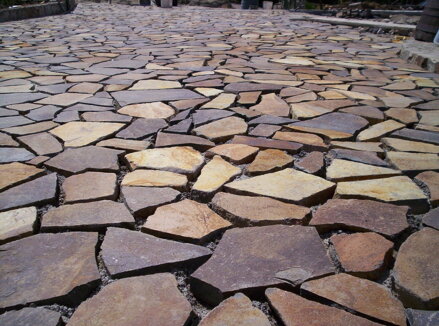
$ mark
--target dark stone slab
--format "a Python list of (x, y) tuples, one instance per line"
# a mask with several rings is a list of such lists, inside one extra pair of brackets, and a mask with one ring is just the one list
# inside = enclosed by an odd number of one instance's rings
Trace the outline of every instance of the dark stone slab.
[(361, 163), (387, 167), (389, 164), (385, 161), (379, 158), (375, 152), (364, 151), (360, 151), (344, 149), (331, 149), (328, 154), (331, 158), (336, 159), (344, 159), (352, 161)]
[(36, 156), (24, 148), (6, 147), (1, 147), (0, 150), (0, 163), (20, 162), (27, 161), (35, 157)]
[(176, 124), (169, 127), (163, 131), (175, 133), (180, 133), (185, 134), (189, 132), (192, 126), (192, 119), (185, 119)]
[(420, 130), (417, 130), (405, 128), (400, 130), (399, 130), (392, 133), (391, 136), (395, 137), (409, 140), (418, 141), (435, 144), (439, 144), (439, 133)]
[(286, 141), (269, 139), (244, 136), (234, 136), (231, 142), (233, 144), (243, 144), (251, 146), (258, 147), (264, 149), (276, 149), (285, 150), (291, 153), (295, 153), (299, 151), (303, 146), (302, 144), (291, 142)]
[(190, 135), (183, 135), (170, 133), (158, 132), (156, 140), (155, 147), (163, 147), (172, 146), (187, 145), (200, 150), (206, 150), (210, 148), (215, 146), (216, 144), (204, 138), (196, 136)]
[(56, 113), (62, 110), (62, 108), (60, 107), (55, 106), (51, 105), (46, 105), (39, 108), (30, 111), (26, 116), (26, 117), (35, 121), (38, 121), (51, 120), (55, 117)]
[(406, 309), (406, 313), (411, 326), (434, 326), (439, 325), (439, 311), (430, 311), (422, 310), (410, 309)]
[(204, 97), (199, 94), (187, 89), (174, 89), (171, 91), (167, 89), (161, 89), (159, 90), (150, 90), (128, 91), (120, 91), (112, 93), (112, 94), (119, 104), (121, 106), (125, 106), (130, 104), (143, 103), (163, 101), (172, 101), (190, 99), (203, 99)]
[(14, 104), (24, 103), (27, 102), (31, 102), (42, 99), (47, 97), (49, 95), (42, 93), (10, 93), (8, 94), (2, 94), (0, 97), (0, 106), (4, 106)]
[(213, 109), (204, 109), (200, 110), (197, 110), (194, 114), (193, 112), (192, 118), (195, 126), (197, 126), (216, 120), (234, 115), (236, 113), (227, 110)]
[(439, 230), (439, 208), (435, 208), (425, 215), (422, 221), (424, 225), (434, 228), (438, 230)]
[(288, 86), (262, 83), (236, 82), (238, 83), (236, 83), (231, 83), (224, 87), (224, 91), (229, 92), (236, 93), (252, 91), (276, 91)]
[(0, 324), (3, 326), (58, 326), (60, 322), (61, 318), (61, 314), (58, 312), (40, 307), (34, 308), (25, 308), (18, 310), (14, 311), (10, 311), (0, 315)]
[(144, 138), (155, 133), (161, 129), (168, 126), (167, 122), (163, 119), (138, 119), (133, 122), (126, 128), (117, 133), (115, 137), (126, 139), (137, 139)]

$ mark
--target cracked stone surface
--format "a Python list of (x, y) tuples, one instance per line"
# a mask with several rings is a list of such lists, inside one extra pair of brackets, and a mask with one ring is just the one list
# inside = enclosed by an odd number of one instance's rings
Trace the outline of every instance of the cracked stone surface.
[[(228, 324), (295, 325), (406, 325), (406, 318), (414, 324), (431, 318), (437, 310), (437, 258), (439, 142), (439, 75), (399, 58), (400, 39), (397, 33), (303, 20), (303, 13), (280, 10), (242, 10), (181, 5), (174, 9), (106, 3), (79, 3), (74, 11), (66, 15), (0, 23), (0, 199), (0, 324), (26, 324), (29, 318), (49, 318), (45, 324), (50, 326), (53, 308), (61, 313), (64, 325), (144, 325), (146, 315), (150, 325), (207, 325)], [(320, 284), (321, 289), (311, 296), (310, 284)]]

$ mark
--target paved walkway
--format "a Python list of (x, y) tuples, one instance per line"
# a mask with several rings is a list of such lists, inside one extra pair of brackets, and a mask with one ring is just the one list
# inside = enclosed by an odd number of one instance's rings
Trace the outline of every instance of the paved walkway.
[(154, 9), (102, 4), (80, 4), (73, 14), (0, 24), (0, 292), (0, 325), (57, 325), (60, 318), (69, 326), (188, 325), (407, 325), (406, 318), (413, 326), (438, 325), (439, 284), (439, 198), (439, 76), (398, 59), (398, 46), (389, 35), (373, 35), (351, 27), (290, 20), (292, 15), (282, 11), (269, 12), (195, 8)]

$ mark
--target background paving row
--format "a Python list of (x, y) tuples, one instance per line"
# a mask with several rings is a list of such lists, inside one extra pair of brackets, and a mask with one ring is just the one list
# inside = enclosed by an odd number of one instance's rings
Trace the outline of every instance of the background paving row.
[(427, 72), (398, 58), (399, 44), (392, 41), (392, 35), (379, 35), (350, 27), (295, 21), (284, 11), (248, 11), (183, 7), (167, 10), (117, 5), (81, 3), (73, 14), (0, 24), (0, 325), (93, 326), (149, 325), (153, 326), (214, 325), (326, 325), (439, 325), (439, 134), (439, 75)]

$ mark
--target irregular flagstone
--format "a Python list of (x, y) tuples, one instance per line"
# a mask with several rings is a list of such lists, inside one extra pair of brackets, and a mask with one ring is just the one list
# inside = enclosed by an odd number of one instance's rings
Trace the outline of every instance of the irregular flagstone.
[(275, 149), (284, 150), (288, 152), (293, 154), (299, 151), (303, 147), (304, 146), (298, 143), (280, 140), (276, 140), (263, 138), (250, 137), (246, 136), (235, 136), (232, 140), (231, 144), (241, 144), (264, 149)]
[(151, 80), (143, 80), (139, 81), (130, 88), (130, 90), (151, 90), (166, 89), (181, 88), (182, 86), (179, 82), (173, 81), (158, 80), (154, 80), (150, 79)]
[(360, 151), (367, 151), (379, 153), (383, 153), (385, 151), (380, 147), (382, 143), (378, 142), (358, 142), (338, 141), (331, 141), (330, 146), (331, 144), (331, 148), (342, 148)]
[(18, 116), (2, 117), (0, 119), (0, 128), (7, 128), (12, 127), (29, 124), (35, 121), (33, 121), (23, 116), (16, 115)]
[(180, 192), (174, 189), (167, 187), (135, 187), (131, 186), (127, 187), (126, 186), (121, 188), (121, 193), (123, 197), (128, 208), (133, 212), (134, 216), (142, 218), (153, 213), (157, 207), (175, 201), (180, 194)]
[(2, 133), (0, 133), (0, 147), (10, 146), (13, 147), (17, 147), (19, 146), (18, 142), (17, 142), (10, 136), (6, 134)]
[(341, 273), (316, 280), (312, 280), (305, 283), (301, 286), (301, 291), (305, 291), (332, 301), (353, 310), (383, 321), (396, 325), (406, 325), (406, 319), (403, 306), (399, 300), (392, 296), (391, 292), (382, 285), (371, 281)]
[(290, 109), (289, 105), (274, 93), (269, 93), (271, 94), (263, 95), (260, 103), (250, 108), (251, 110), (255, 110), (265, 114), (283, 117), (288, 117), (289, 115)]
[(46, 122), (42, 122), (30, 124), (22, 126), (8, 128), (2, 129), (4, 131), (10, 134), (17, 135), (22, 135), (33, 134), (41, 132), (52, 129), (58, 126), (58, 124), (51, 121), (44, 121)]
[(17, 326), (15, 325), (26, 326), (40, 325), (49, 326), (55, 326), (59, 325), (61, 318), (61, 314), (58, 312), (40, 307), (36, 307), (34, 308), (23, 308), (19, 310), (11, 311), (5, 313), (0, 316), (0, 324), (4, 326)]
[(115, 149), (119, 149), (129, 151), (140, 151), (146, 149), (152, 144), (148, 141), (134, 140), (124, 139), (114, 138), (110, 138), (112, 139), (108, 139), (98, 142), (96, 146), (113, 148)]
[(169, 127), (164, 130), (164, 131), (172, 133), (186, 134), (189, 133), (192, 126), (192, 120), (191, 118), (180, 121), (180, 122)]
[(408, 140), (419, 141), (434, 144), (439, 145), (439, 133), (435, 132), (426, 131), (420, 130), (416, 130), (404, 128), (405, 129), (402, 129), (392, 133), (391, 136)]
[(230, 191), (237, 193), (267, 196), (285, 201), (308, 206), (324, 201), (332, 194), (335, 184), (319, 177), (288, 168), (280, 171), (233, 182), (226, 184), (225, 187)]
[(268, 83), (256, 83), (242, 82), (238, 82), (236, 83), (231, 83), (226, 86), (225, 85), (224, 91), (234, 93), (246, 92), (251, 91), (276, 91), (281, 89), (286, 86), (272, 84)]
[(178, 190), (185, 190), (188, 181), (187, 176), (184, 175), (166, 171), (150, 170), (142, 170), (136, 170), (125, 175), (121, 183), (122, 186), (134, 186), (157, 187), (170, 187), (174, 188)]
[(175, 147), (163, 148), (149, 149), (142, 151), (129, 154), (124, 157), (129, 163), (132, 170), (139, 168), (145, 168), (163, 170), (177, 173), (188, 174), (192, 174), (198, 171), (204, 162), (202, 155), (191, 147), (184, 146), (182, 147)]
[(153, 102), (151, 103), (136, 104), (128, 105), (123, 107), (117, 111), (118, 113), (125, 114), (130, 116), (143, 118), (148, 119), (158, 119), (156, 118), (166, 119), (170, 117), (176, 113), (172, 107), (161, 102)]
[(236, 95), (228, 93), (222, 93), (209, 102), (205, 104), (200, 108), (205, 109), (225, 109), (231, 106), (234, 102), (236, 98)]
[(389, 107), (400, 108), (404, 108), (416, 103), (419, 103), (419, 100), (399, 95), (396, 96), (380, 97), (380, 99), (385, 105)]
[(430, 171), (426, 171), (421, 173), (416, 176), (416, 180), (418, 180), (422, 182), (427, 186), (430, 193), (430, 201), (432, 205), (437, 206), (439, 203), (439, 174), (438, 172)]
[(439, 323), (439, 311), (430, 311), (411, 309), (407, 309), (406, 311), (410, 325), (415, 326), (433, 326)]
[(140, 325), (145, 322), (145, 316), (148, 316), (148, 325), (155, 326), (184, 326), (188, 321), (192, 311), (190, 304), (180, 292), (177, 287), (177, 282), (172, 274), (167, 273), (145, 276), (141, 276), (118, 280), (106, 286), (96, 295), (82, 303), (76, 310), (68, 322), (68, 326), (114, 326), (123, 324), (130, 325)]
[(243, 119), (236, 117), (228, 117), (223, 119), (212, 122), (198, 127), (192, 130), (198, 135), (203, 136), (213, 141), (218, 141), (222, 140), (227, 139), (235, 135), (242, 134), (246, 133), (247, 129), (247, 125)]
[(212, 160), (205, 165), (202, 169), (200, 174), (193, 186), (192, 190), (207, 194), (214, 192), (218, 190), (227, 182), (234, 177), (241, 173), (241, 169), (238, 167), (236, 167), (227, 162), (219, 156), (214, 156)]
[(114, 202), (109, 200), (103, 200), (86, 203), (79, 203), (67, 205), (63, 205), (50, 210), (42, 217), (41, 228), (44, 231), (76, 230), (87, 231), (98, 231), (103, 230), (107, 227), (112, 226), (119, 226), (133, 228), (135, 220), (123, 203)]
[(276, 132), (281, 129), (281, 126), (272, 125), (264, 124), (258, 124), (250, 133), (249, 131), (249, 135), (257, 137), (270, 137)]
[(437, 272), (439, 268), (439, 258), (433, 253), (437, 253), (439, 248), (439, 231), (429, 228), (425, 228), (420, 231), (414, 233), (402, 244), (398, 252), (394, 268), (394, 275), (396, 286), (396, 290), (403, 303), (408, 307), (423, 309), (432, 309), (437, 310), (439, 307), (439, 276)]
[(195, 126), (196, 126), (210, 122), (216, 120), (234, 115), (234, 113), (230, 111), (226, 110), (210, 109), (200, 109), (195, 112), (192, 116), (193, 121)]
[(243, 104), (255, 104), (258, 100), (261, 93), (260, 91), (255, 91), (257, 92), (243, 92), (239, 93), (239, 96), (238, 103)]
[(306, 217), (310, 212), (309, 208), (283, 202), (266, 197), (257, 197), (243, 196), (220, 192), (213, 196), (212, 203), (216, 210), (220, 212), (235, 224), (240, 225), (263, 225), (287, 223), (302, 223)]
[(259, 152), (254, 160), (245, 170), (250, 174), (259, 174), (267, 172), (270, 172), (274, 170), (283, 168), (293, 162), (294, 158), (282, 151), (274, 149), (268, 149)]
[(131, 122), (132, 118), (131, 117), (115, 113), (108, 111), (105, 111), (101, 112), (86, 112), (82, 114), (82, 118), (87, 122), (116, 122), (127, 123)]
[(5, 106), (15, 104), (19, 104), (27, 102), (30, 102), (42, 99), (48, 97), (48, 95), (43, 93), (35, 92), (37, 93), (13, 93), (3, 94), (0, 98), (0, 106)]
[(62, 188), (65, 194), (65, 202), (68, 203), (80, 202), (107, 199), (115, 200), (117, 195), (116, 178), (116, 174), (112, 173), (94, 172), (85, 172), (85, 173), (74, 175), (66, 178), (62, 185)]
[(159, 207), (153, 215), (149, 216), (146, 222), (142, 227), (142, 231), (163, 237), (194, 242), (200, 242), (205, 240), (217, 233), (231, 226), (231, 223), (225, 220), (215, 213), (206, 205), (187, 199), (182, 201)]
[(199, 325), (202, 326), (217, 326), (238, 324), (241, 325), (266, 326), (271, 326), (270, 322), (263, 312), (253, 306), (249, 298), (241, 293), (238, 293), (222, 302), (205, 316), (201, 321)]
[(435, 208), (425, 215), (422, 221), (424, 225), (434, 228), (438, 230), (439, 230), (439, 209), (437, 208)]
[(33, 233), (34, 223), (36, 222), (37, 216), (37, 211), (35, 207), (25, 207), (0, 213), (0, 226), (1, 224), (0, 233), (0, 244), (1, 244), (34, 234)]
[(437, 111), (426, 111), (422, 112), (421, 110), (420, 114), (421, 118), (419, 122), (419, 123), (428, 125), (433, 126), (438, 126), (439, 124), (439, 112)]
[(45, 163), (46, 166), (56, 171), (67, 175), (89, 171), (104, 171), (106, 172), (117, 171), (119, 167), (118, 162), (118, 155), (122, 154), (122, 151), (116, 150), (93, 146), (89, 146), (85, 147), (68, 149), (47, 161)]
[(0, 211), (32, 205), (41, 205), (54, 202), (56, 201), (57, 191), (57, 176), (55, 172), (38, 178), (8, 189), (0, 193)]
[(53, 95), (37, 101), (38, 104), (55, 105), (65, 107), (72, 105), (92, 96), (91, 94), (73, 93), (65, 93), (61, 94)]
[(174, 101), (178, 100), (199, 99), (205, 99), (202, 95), (187, 89), (173, 89), (171, 92), (167, 89), (159, 89), (157, 90), (134, 90), (113, 92), (112, 95), (119, 104), (121, 106), (125, 106), (131, 104), (146, 103), (151, 102)]
[(426, 143), (395, 138), (386, 137), (381, 139), (381, 142), (387, 146), (392, 148), (397, 151), (410, 152), (433, 153), (438, 154), (439, 152), (439, 146), (431, 144)]
[(44, 170), (28, 165), (22, 163), (14, 162), (15, 163), (4, 164), (0, 165), (0, 190), (22, 183), (30, 179), (35, 178), (43, 174)]
[(400, 170), (406, 172), (420, 171), (429, 170), (439, 170), (439, 157), (435, 154), (414, 153), (400, 152), (387, 152), (386, 154), (387, 158), (391, 164)]
[(399, 234), (403, 231), (408, 228), (407, 218), (408, 206), (401, 206), (369, 200), (347, 199), (331, 199), (318, 208), (309, 224), (316, 227), (321, 232), (325, 232), (337, 229), (345, 229), (355, 231), (373, 231), (388, 237), (393, 237)]
[(45, 132), (46, 133), (41, 133), (29, 135), (18, 137), (18, 139), (38, 155), (45, 155), (57, 153), (61, 152), (63, 149), (62, 144), (53, 136), (49, 133)]
[(358, 116), (346, 113), (336, 113), (329, 113), (319, 117), (304, 121), (294, 123), (287, 126), (289, 128), (300, 131), (321, 134), (331, 139), (337, 139), (350, 138), (360, 130), (366, 127), (368, 124), (367, 120)]
[(328, 306), (314, 301), (308, 300), (294, 293), (275, 288), (270, 288), (265, 291), (266, 296), (274, 310), (286, 326), (298, 326), (304, 324), (311, 326), (318, 326), (322, 325), (329, 326), (337, 326), (341, 325), (350, 326), (376, 326), (381, 325), (376, 323), (334, 307)]
[(230, 229), (226, 231), (211, 258), (191, 275), (191, 287), (197, 297), (208, 303), (217, 303), (223, 299), (237, 292), (255, 292), (262, 291), (267, 287), (279, 285), (289, 282), (295, 285), (300, 284), (308, 279), (332, 273), (334, 269), (328, 257), (316, 230), (310, 227), (273, 225), (269, 226)]
[(295, 121), (297, 121), (288, 118), (280, 117), (269, 115), (262, 115), (262, 116), (255, 118), (250, 121), (249, 120), (249, 125), (265, 124), (280, 125), (291, 123)]
[(203, 88), (199, 87), (201, 88), (195, 88), (195, 92), (196, 91), (207, 97), (211, 96), (215, 96), (223, 92), (224, 91), (219, 89), (213, 88)]
[(218, 155), (231, 161), (232, 163), (239, 164), (247, 163), (252, 160), (258, 151), (259, 148), (243, 144), (222, 144), (209, 149), (205, 154), (209, 156)]
[(385, 161), (378, 157), (376, 153), (372, 151), (364, 151), (344, 149), (336, 149), (329, 150), (328, 156), (337, 159), (342, 159), (372, 165), (388, 167), (389, 163)]
[(211, 255), (211, 251), (207, 248), (191, 244), (182, 243), (158, 238), (144, 233), (118, 228), (109, 227), (107, 231), (101, 249), (101, 255), (106, 267), (111, 275), (119, 277), (148, 272), (148, 273), (155, 272), (162, 270), (168, 270), (174, 267), (186, 264), (192, 264), (197, 265), (203, 262)]
[(91, 285), (100, 279), (95, 258), (95, 248), (98, 238), (96, 233), (71, 232), (59, 234), (38, 234), (0, 246), (0, 269), (2, 277), (0, 284), (0, 290), (2, 297), (0, 307), (5, 308), (34, 302), (39, 303), (47, 303), (60, 302), (73, 303), (88, 295), (92, 289)]
[(390, 260), (394, 243), (375, 233), (369, 232), (366, 233), (342, 234), (338, 234), (331, 237), (330, 240), (334, 246), (338, 259), (344, 271), (350, 274), (360, 277), (374, 279), (378, 278), (380, 274), (388, 264)]
[(420, 212), (426, 209), (426, 204), (427, 198), (418, 186), (409, 178), (405, 176), (397, 176), (387, 178), (379, 179), (344, 182), (338, 182), (335, 194), (336, 198), (350, 198), (373, 199), (379, 200), (384, 202), (393, 203), (400, 205), (408, 205), (417, 212)]
[[(168, 103), (170, 104), (179, 111), (187, 110), (188, 109), (192, 109), (197, 107), (204, 103), (208, 102), (209, 100), (208, 98), (205, 98), (201, 99), (191, 99), (175, 101)], [(221, 95), (222, 94), (218, 95), (221, 96)]]
[(69, 122), (52, 130), (51, 129), (50, 133), (56, 136), (64, 141), (64, 145), (68, 147), (79, 147), (87, 145), (100, 140), (110, 135), (115, 133), (125, 125), (121, 123), (90, 122)]
[(388, 134), (394, 131), (405, 127), (405, 125), (393, 120), (386, 120), (386, 121), (376, 124), (361, 132), (359, 134), (357, 137), (358, 142), (359, 141), (375, 141), (382, 137), (383, 136)]
[(163, 119), (145, 119), (141, 118), (143, 119), (138, 119), (133, 122), (126, 128), (120, 131), (115, 136), (119, 138), (130, 139), (139, 139), (144, 138), (157, 132), (161, 129), (168, 126), (167, 122)]
[(33, 110), (25, 116), (31, 119), (36, 121), (53, 120), (57, 112), (58, 112), (63, 109), (60, 107), (55, 106), (51, 105), (46, 105), (39, 108)]
[(418, 119), (416, 110), (410, 109), (392, 108), (384, 112), (387, 118), (388, 117), (401, 122), (405, 124), (409, 124), (413, 123), (418, 122), (419, 119)]
[(362, 163), (339, 159), (334, 159), (331, 164), (327, 169), (326, 175), (328, 180), (335, 181), (350, 181), (359, 180), (380, 178), (388, 176), (395, 176), (401, 174), (401, 171), (392, 169), (390, 168), (380, 167)]
[(205, 150), (215, 146), (216, 144), (204, 138), (191, 135), (182, 135), (170, 133), (159, 132), (156, 137), (155, 147), (163, 147), (183, 145), (187, 145), (201, 150)]
[(290, 141), (303, 144), (305, 149), (314, 150), (326, 150), (328, 146), (324, 142), (322, 138), (316, 135), (299, 132), (291, 132), (277, 131), (273, 137), (275, 139), (281, 140)]
[(294, 166), (299, 169), (307, 173), (314, 174), (320, 173), (324, 166), (324, 157), (323, 153), (319, 152), (311, 152), (303, 158), (300, 159), (295, 161)]
[(341, 112), (353, 114), (358, 115), (364, 118), (370, 122), (368, 123), (375, 124), (381, 122), (384, 120), (384, 114), (382, 111), (375, 107), (369, 106), (354, 106), (350, 107), (344, 108), (338, 111)]

